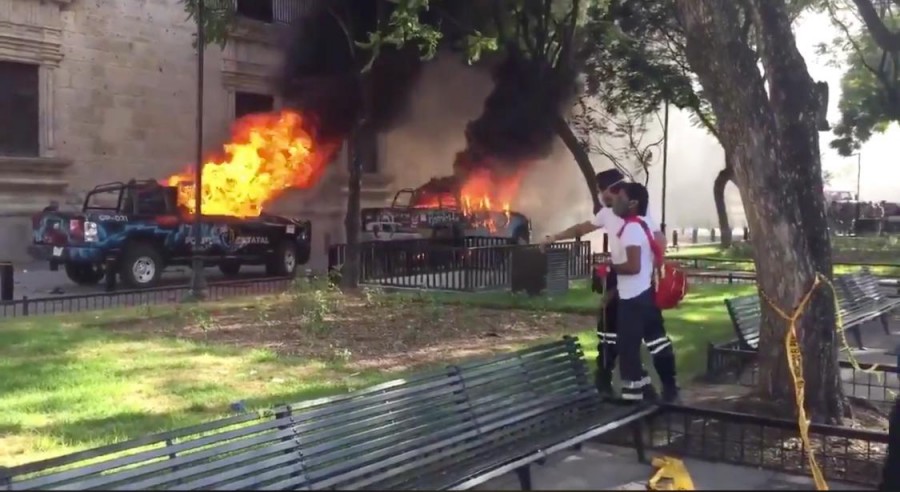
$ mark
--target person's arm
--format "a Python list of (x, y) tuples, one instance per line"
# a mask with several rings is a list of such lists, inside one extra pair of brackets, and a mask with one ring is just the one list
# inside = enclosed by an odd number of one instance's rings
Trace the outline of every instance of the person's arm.
[(624, 229), (620, 238), (625, 249), (626, 255), (626, 262), (619, 264), (614, 264), (613, 269), (616, 273), (624, 275), (636, 275), (640, 273), (641, 269), (641, 252), (642, 244), (646, 242), (646, 238), (641, 236), (645, 233), (638, 224), (630, 224)]
[(600, 228), (601, 227), (595, 225), (592, 221), (586, 221), (570, 227), (558, 233), (547, 236), (548, 242), (552, 242), (565, 240), (586, 235)]

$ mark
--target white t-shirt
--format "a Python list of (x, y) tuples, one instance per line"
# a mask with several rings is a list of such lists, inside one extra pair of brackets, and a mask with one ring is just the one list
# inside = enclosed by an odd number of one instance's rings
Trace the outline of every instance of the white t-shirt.
[[(591, 223), (596, 227), (603, 228), (610, 237), (610, 239), (618, 233), (624, 223), (623, 219), (615, 214), (611, 207), (604, 207), (592, 218)], [(660, 227), (653, 216), (649, 213), (642, 218), (648, 226), (652, 234), (661, 232)]]
[[(627, 262), (627, 255), (625, 250), (626, 246), (641, 246), (641, 269), (638, 275), (618, 275), (618, 294), (620, 299), (628, 299), (633, 298), (650, 288), (652, 284), (653, 264), (653, 253), (646, 234), (640, 224), (631, 223), (623, 230), (621, 238), (616, 235), (625, 223), (624, 219), (618, 216), (608, 207), (603, 207), (590, 222), (597, 227), (603, 228), (609, 237), (610, 255), (614, 264), (621, 264)], [(660, 232), (660, 228), (651, 215), (640, 217), (647, 225), (652, 234)]]
[(653, 253), (650, 240), (640, 223), (628, 223), (618, 238), (615, 233), (610, 235), (610, 251), (613, 264), (621, 264), (627, 261), (626, 247), (637, 246), (641, 248), (640, 267), (639, 273), (635, 275), (629, 275), (619, 274), (617, 290), (620, 299), (632, 299), (652, 287), (653, 265)]

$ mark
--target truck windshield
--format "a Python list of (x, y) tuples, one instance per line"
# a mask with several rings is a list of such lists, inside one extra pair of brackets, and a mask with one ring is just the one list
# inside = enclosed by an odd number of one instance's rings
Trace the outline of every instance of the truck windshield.
[(121, 189), (115, 189), (91, 192), (87, 197), (84, 209), (107, 210), (118, 211), (120, 205)]
[(457, 204), (455, 196), (451, 193), (433, 193), (417, 192), (410, 201), (410, 206), (414, 208), (456, 208)]

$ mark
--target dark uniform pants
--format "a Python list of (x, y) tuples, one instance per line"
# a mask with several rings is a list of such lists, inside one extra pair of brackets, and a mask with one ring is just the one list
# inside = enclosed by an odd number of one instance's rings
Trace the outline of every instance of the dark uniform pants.
[(598, 322), (598, 375), (601, 380), (610, 378), (619, 358), (623, 399), (642, 399), (644, 387), (650, 384), (650, 379), (643, 367), (640, 356), (640, 345), (643, 340), (652, 358), (654, 366), (664, 387), (675, 387), (676, 372), (672, 343), (665, 330), (661, 312), (655, 303), (652, 289), (632, 299), (614, 299), (608, 303)]

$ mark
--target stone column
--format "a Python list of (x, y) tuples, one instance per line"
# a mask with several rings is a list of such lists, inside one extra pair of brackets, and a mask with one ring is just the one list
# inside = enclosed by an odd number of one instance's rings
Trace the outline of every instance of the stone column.
[(39, 67), (39, 137), (40, 157), (56, 157), (54, 125), (56, 120), (55, 107), (55, 68), (53, 65), (43, 64)]

